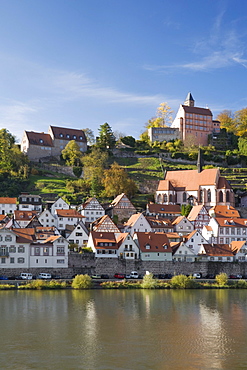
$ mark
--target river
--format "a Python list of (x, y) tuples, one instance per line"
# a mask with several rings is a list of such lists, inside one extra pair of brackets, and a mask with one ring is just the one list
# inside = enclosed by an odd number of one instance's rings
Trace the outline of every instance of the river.
[(72, 290), (42, 291), (0, 291), (1, 333), (1, 346), (0, 369), (15, 369), (19, 370), (40, 369), (71, 370), (75, 369), (94, 370), (116, 370), (211, 369), (224, 369), (235, 370), (247, 368), (247, 290), (222, 290), (101, 290), (79, 291)]

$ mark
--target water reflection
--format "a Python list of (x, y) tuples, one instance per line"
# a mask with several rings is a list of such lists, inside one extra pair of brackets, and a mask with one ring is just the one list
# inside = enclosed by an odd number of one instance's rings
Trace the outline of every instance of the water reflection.
[(247, 367), (246, 356), (247, 291), (241, 290), (159, 290), (107, 290), (103, 291), (80, 291), (0, 292), (1, 328), (1, 346), (0, 369), (83, 369), (87, 370), (150, 369), (158, 370), (169, 369), (235, 369)]

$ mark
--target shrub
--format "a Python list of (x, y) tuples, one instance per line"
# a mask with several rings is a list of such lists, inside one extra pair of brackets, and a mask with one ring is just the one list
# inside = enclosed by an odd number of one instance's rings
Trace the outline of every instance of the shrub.
[(215, 279), (217, 284), (220, 286), (226, 286), (228, 282), (228, 277), (226, 273), (221, 273), (217, 275), (216, 275)]
[(148, 274), (148, 275), (146, 274), (143, 278), (141, 285), (142, 288), (145, 289), (154, 289), (158, 287), (158, 283), (157, 278), (156, 280), (153, 276), (153, 274)]
[(79, 178), (81, 176), (82, 172), (82, 167), (76, 166), (73, 167), (73, 172), (76, 177)]
[(241, 279), (234, 284), (234, 285), (236, 288), (243, 289), (247, 289), (247, 281), (246, 281), (242, 279)]
[(198, 283), (190, 276), (188, 277), (184, 275), (175, 275), (177, 276), (173, 276), (170, 282), (171, 287), (177, 289), (183, 289), (194, 288), (198, 287)]
[(17, 287), (15, 285), (7, 284), (0, 284), (0, 290), (5, 290), (14, 289)]
[(85, 274), (86, 275), (76, 275), (72, 282), (72, 288), (75, 289), (90, 289), (92, 286), (92, 279), (89, 275)]

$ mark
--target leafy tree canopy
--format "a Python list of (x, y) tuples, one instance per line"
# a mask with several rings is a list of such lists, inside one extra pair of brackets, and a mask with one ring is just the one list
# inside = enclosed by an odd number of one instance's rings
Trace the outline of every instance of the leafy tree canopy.
[(94, 181), (92, 180), (101, 182), (101, 178), (107, 162), (108, 156), (107, 152), (103, 151), (99, 148), (97, 147), (93, 147), (90, 153), (83, 156), (82, 158), (83, 168), (84, 178), (90, 181), (91, 182)]
[(103, 149), (109, 149), (114, 148), (116, 141), (116, 139), (109, 124), (108, 123), (104, 123), (104, 124), (100, 126), (99, 131), (99, 136), (97, 140), (97, 146)]
[(95, 139), (93, 131), (89, 128), (86, 128), (81, 130), (85, 131), (84, 132), (87, 139), (87, 143), (90, 145), (96, 144), (95, 143)]
[(122, 143), (131, 147), (135, 147), (135, 142), (136, 142), (134, 137), (130, 136), (126, 136), (121, 138)]
[(76, 140), (73, 140), (69, 141), (65, 148), (62, 150), (61, 155), (62, 153), (62, 158), (66, 160), (66, 164), (70, 166), (79, 166), (81, 163), (82, 153), (78, 145), (75, 141)]

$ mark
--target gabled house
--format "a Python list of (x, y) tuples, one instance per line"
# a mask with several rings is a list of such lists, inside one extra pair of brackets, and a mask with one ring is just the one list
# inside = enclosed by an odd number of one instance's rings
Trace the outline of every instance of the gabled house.
[(234, 254), (232, 250), (230, 248), (228, 244), (202, 244), (199, 249), (198, 253), (198, 257), (200, 261), (228, 262), (232, 262), (234, 259)]
[(136, 232), (133, 237), (133, 239), (137, 245), (140, 251), (140, 256), (141, 260), (146, 261), (172, 261), (172, 252), (169, 241), (167, 237), (164, 233), (141, 232)]
[(192, 223), (184, 216), (179, 216), (173, 220), (172, 223), (174, 232), (176, 232), (181, 235), (186, 235), (190, 233), (191, 233), (192, 230), (194, 230), (194, 227)]
[(18, 223), (21, 228), (25, 228), (31, 220), (33, 217), (33, 216), (37, 215), (37, 211), (25, 211), (18, 210), (14, 211), (14, 221)]
[(121, 233), (116, 236), (116, 240), (118, 245), (118, 249), (117, 253), (120, 259), (133, 260), (139, 259), (139, 249), (132, 237), (129, 233)]
[[(27, 237), (19, 235), (15, 230), (5, 229), (7, 228), (0, 228), (0, 268), (3, 269), (8, 268), (6, 269), (15, 268), (29, 268), (29, 246), (32, 241), (32, 237)], [(20, 230), (22, 229), (17, 229)]]
[(87, 199), (85, 203), (78, 207), (78, 211), (85, 217), (85, 222), (87, 223), (91, 223), (95, 221), (101, 217), (105, 215), (105, 211), (101, 204), (99, 202), (95, 197), (90, 197), (92, 198)]
[(41, 212), (42, 210), (42, 200), (40, 196), (38, 195), (34, 195), (27, 193), (22, 193), (19, 197), (18, 201), (19, 201), (18, 209), (21, 211), (32, 211)]
[(96, 259), (97, 258), (118, 258), (117, 252), (119, 247), (116, 238), (116, 234), (113, 232), (104, 232), (100, 233), (92, 231), (89, 236), (87, 247), (91, 248), (95, 254)]
[(226, 205), (217, 205), (209, 209), (209, 213), (208, 211), (210, 217), (219, 218), (219, 217), (230, 218), (239, 218), (241, 217), (238, 210), (232, 206)]
[(199, 245), (203, 244), (203, 243), (207, 244), (208, 243), (206, 239), (204, 238), (199, 230), (194, 230), (188, 235), (183, 238), (183, 244), (187, 246), (187, 247), (191, 249), (197, 254), (198, 254), (199, 249)]
[(236, 241), (246, 240), (247, 232), (247, 219), (239, 218), (229, 218), (218, 217), (214, 218), (211, 218), (208, 227), (209, 225), (212, 229), (212, 240), (218, 244), (229, 244), (233, 241), (238, 240)]
[(121, 193), (123, 194), (118, 195), (112, 202), (109, 207), (106, 211), (106, 213), (112, 217), (116, 216), (119, 222), (123, 222), (125, 220), (129, 219), (132, 215), (136, 213), (136, 209), (126, 195), (127, 194)]
[(103, 216), (92, 223), (91, 226), (92, 231), (99, 232), (108, 232), (119, 233), (120, 231), (118, 228), (108, 215), (104, 215), (106, 216)]
[(133, 236), (134, 233), (137, 232), (151, 232), (152, 230), (152, 226), (151, 228), (150, 224), (142, 213), (136, 213), (138, 214), (133, 214), (129, 219), (124, 225), (124, 232), (126, 232)]
[(13, 214), (14, 212), (17, 208), (17, 198), (4, 197), (0, 197), (0, 215), (2, 215)]
[(70, 207), (68, 203), (60, 197), (60, 198), (57, 199), (51, 206), (50, 213), (53, 215), (55, 215), (55, 211), (58, 209), (62, 209), (66, 210), (70, 209)]
[(195, 230), (202, 230), (203, 226), (207, 226), (209, 224), (210, 218), (209, 214), (206, 208), (202, 205), (196, 205), (195, 207), (194, 205), (187, 217), (187, 218), (192, 224)]
[(172, 245), (173, 261), (184, 262), (195, 262), (197, 259), (197, 255), (193, 249), (189, 247), (183, 241), (179, 243), (178, 243), (173, 246)]
[(88, 242), (89, 234), (87, 229), (84, 223), (83, 222), (79, 222), (74, 228), (73, 230), (67, 238), (66, 238), (70, 245), (71, 244), (77, 244), (79, 248), (80, 247), (86, 246), (87, 242)]
[(83, 221), (84, 217), (80, 213), (73, 209), (57, 209), (55, 210), (55, 214), (57, 221), (57, 226), (58, 230), (64, 230), (66, 227), (66, 225), (71, 225), (75, 226), (76, 225), (81, 221)]
[(242, 262), (246, 262), (247, 258), (247, 245), (245, 240), (241, 241), (232, 241), (230, 244), (230, 248), (234, 254), (234, 260), (237, 261)]
[(56, 226), (57, 224), (57, 220), (55, 218), (54, 214), (53, 214), (47, 209), (46, 208), (43, 212), (42, 211), (38, 217), (39, 222), (40, 222), (43, 227), (49, 227)]
[(146, 207), (146, 216), (152, 216), (154, 217), (158, 216), (159, 217), (163, 217), (167, 219), (173, 219), (176, 217), (180, 216), (181, 214), (180, 206), (179, 205), (169, 204), (162, 204), (152, 203), (148, 203)]
[(173, 232), (173, 225), (171, 221), (171, 220), (156, 216), (157, 217), (147, 216), (146, 215), (146, 220), (147, 220), (151, 228), (151, 231), (154, 232), (161, 232), (166, 233)]

